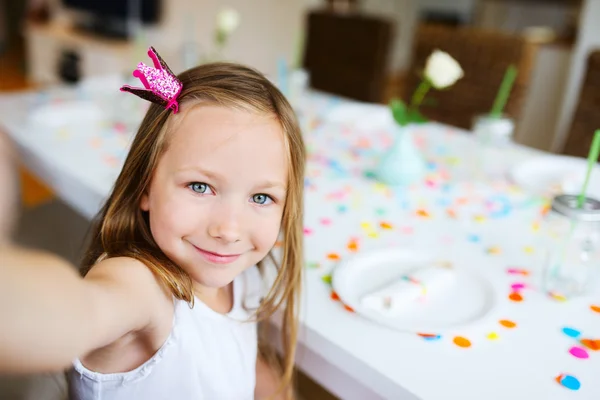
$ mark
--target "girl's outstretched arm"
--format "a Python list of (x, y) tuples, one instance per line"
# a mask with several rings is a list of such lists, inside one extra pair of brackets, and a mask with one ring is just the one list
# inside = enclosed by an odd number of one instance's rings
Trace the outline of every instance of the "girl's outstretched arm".
[(141, 330), (150, 323), (153, 309), (160, 308), (158, 301), (164, 301), (164, 293), (149, 269), (136, 260), (125, 258), (108, 259), (96, 265), (83, 280), (74, 268), (58, 258), (44, 253), (12, 247), (2, 247), (0, 251), (0, 372), (36, 372), (58, 370), (68, 366), (73, 359), (84, 355), (92, 350), (108, 345), (129, 332)]

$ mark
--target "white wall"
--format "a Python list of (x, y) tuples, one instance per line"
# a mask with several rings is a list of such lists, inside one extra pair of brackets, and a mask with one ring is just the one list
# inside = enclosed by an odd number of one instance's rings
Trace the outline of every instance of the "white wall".
[(229, 0), (225, 1), (215, 0), (166, 0), (165, 14), (158, 30), (153, 36), (153, 43), (162, 42), (161, 48), (168, 49), (161, 51), (165, 59), (181, 60), (182, 44), (191, 38), (186, 34), (186, 24), (193, 20), (192, 35), (191, 39), (197, 42), (202, 50), (206, 51), (211, 48), (215, 23), (215, 16), (222, 6), (231, 6), (241, 13), (241, 24), (233, 35), (224, 56), (228, 59), (250, 65), (267, 74), (274, 74), (277, 69), (277, 58), (282, 57), (291, 62), (293, 57), (297, 38), (301, 31), (305, 13), (308, 8), (321, 3), (317, 0), (293, 0), (289, 1), (275, 0)]
[(526, 27), (537, 26), (544, 26), (552, 28), (559, 32), (563, 31), (570, 21), (572, 17), (571, 10), (577, 9), (573, 5), (561, 4), (544, 4), (540, 2), (523, 3), (488, 0), (482, 0), (479, 4), (474, 22), (475, 25), (482, 28), (498, 30), (510, 33), (521, 33)]
[(578, 36), (577, 41), (573, 50), (569, 71), (568, 79), (562, 97), (562, 106), (552, 147), (553, 151), (560, 151), (565, 141), (571, 125), (573, 115), (578, 99), (582, 83), (584, 77), (588, 54), (593, 50), (600, 49), (600, 0), (584, 0), (582, 6)]

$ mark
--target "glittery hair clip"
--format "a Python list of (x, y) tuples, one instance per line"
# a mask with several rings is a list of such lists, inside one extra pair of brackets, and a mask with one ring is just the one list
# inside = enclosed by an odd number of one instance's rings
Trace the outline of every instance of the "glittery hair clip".
[(179, 105), (177, 99), (182, 89), (182, 83), (173, 73), (153, 47), (149, 47), (148, 54), (153, 61), (154, 67), (147, 66), (142, 61), (138, 64), (137, 69), (133, 71), (133, 76), (138, 78), (144, 86), (144, 88), (139, 88), (125, 85), (120, 88), (121, 91), (129, 92), (141, 98), (168, 108), (172, 108), (173, 112), (177, 114)]

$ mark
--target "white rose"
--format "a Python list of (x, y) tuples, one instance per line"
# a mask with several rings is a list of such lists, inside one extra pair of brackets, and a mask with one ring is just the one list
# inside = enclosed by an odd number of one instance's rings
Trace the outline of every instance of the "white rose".
[(447, 53), (436, 49), (428, 58), (426, 63), (424, 75), (430, 81), (433, 87), (437, 89), (443, 89), (453, 85), (457, 80), (463, 77), (464, 73), (458, 62)]
[(217, 30), (223, 34), (228, 35), (234, 31), (239, 26), (240, 20), (240, 15), (235, 9), (227, 7), (223, 9), (218, 13), (217, 18)]

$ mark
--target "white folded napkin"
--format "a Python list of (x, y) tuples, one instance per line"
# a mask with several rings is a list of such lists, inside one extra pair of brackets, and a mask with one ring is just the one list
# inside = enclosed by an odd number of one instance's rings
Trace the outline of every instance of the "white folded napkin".
[(436, 266), (429, 266), (418, 268), (404, 275), (398, 279), (372, 292), (365, 295), (361, 298), (361, 305), (366, 308), (370, 309), (377, 312), (386, 317), (395, 317), (408, 310), (413, 302), (420, 298), (429, 299), (436, 297), (445, 292), (451, 287), (455, 279), (455, 271), (451, 268)]

